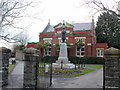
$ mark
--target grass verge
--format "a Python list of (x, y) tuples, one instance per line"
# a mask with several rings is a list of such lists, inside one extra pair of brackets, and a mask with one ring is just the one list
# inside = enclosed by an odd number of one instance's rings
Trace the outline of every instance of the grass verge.
[[(53, 75), (53, 77), (74, 77), (86, 74), (97, 70), (104, 67), (103, 66), (103, 65), (90, 64), (86, 64), (85, 67), (87, 67), (81, 70), (68, 70), (68, 72), (78, 72), (76, 73), (75, 73), (67, 75)], [(64, 73), (64, 70), (63, 71)]]
[[(69, 77), (74, 77), (82, 75), (89, 73), (90, 73), (99, 69), (103, 67), (103, 65), (87, 64), (86, 64), (84, 69), (76, 69), (78, 70), (70, 69), (57, 69), (53, 68), (52, 72), (52, 76), (55, 77), (66, 77), (64, 78)], [(45, 75), (44, 70), (44, 68), (41, 68), (40, 71), (41, 73), (40, 74), (44, 76), (44, 75), (49, 76), (49, 75), (47, 72)], [(42, 69), (43, 69), (43, 70), (42, 71)], [(50, 72), (50, 69), (49, 70)]]
[(10, 72), (14, 69), (15, 65), (13, 64), (9, 64), (9, 70), (8, 71)]
[[(74, 70), (78, 73), (67, 75), (51, 75), (54, 77), (75, 77), (89, 73), (95, 71), (95, 69), (84, 69), (80, 70)], [(69, 69), (69, 72), (75, 72), (72, 70), (70, 71)], [(64, 71), (63, 70), (63, 72), (64, 72)]]

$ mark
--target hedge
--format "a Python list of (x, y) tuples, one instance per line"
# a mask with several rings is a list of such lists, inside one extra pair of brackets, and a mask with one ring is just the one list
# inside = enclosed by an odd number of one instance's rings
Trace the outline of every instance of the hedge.
[(89, 64), (103, 64), (104, 62), (104, 58), (100, 57), (87, 56), (83, 57), (80, 58), (82, 63)]
[(43, 57), (41, 61), (44, 62), (49, 63), (53, 62), (51, 63), (55, 63), (58, 58), (58, 56), (47, 56)]
[[(68, 58), (71, 63), (78, 64), (103, 64), (104, 62), (104, 58), (100, 57), (87, 56), (83, 57), (69, 56)], [(43, 63), (44, 62), (46, 62), (50, 63), (52, 60), (52, 63), (54, 63), (58, 60), (58, 56), (46, 56), (42, 58)]]

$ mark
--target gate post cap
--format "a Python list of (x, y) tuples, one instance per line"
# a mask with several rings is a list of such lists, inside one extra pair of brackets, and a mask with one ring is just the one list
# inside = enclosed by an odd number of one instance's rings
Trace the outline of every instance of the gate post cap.
[(104, 53), (106, 55), (116, 55), (120, 54), (120, 50), (116, 48), (112, 47), (107, 49), (106, 49)]
[(24, 49), (24, 53), (32, 54), (36, 54), (39, 53), (39, 50), (35, 49), (37, 48), (29, 47), (31, 48), (26, 48)]
[(5, 47), (0, 47), (0, 52), (5, 52), (6, 53), (11, 52), (11, 50)]

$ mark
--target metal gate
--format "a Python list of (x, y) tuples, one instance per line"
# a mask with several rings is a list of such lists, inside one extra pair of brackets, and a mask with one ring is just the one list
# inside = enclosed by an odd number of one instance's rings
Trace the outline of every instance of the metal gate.
[(52, 83), (52, 63), (45, 63), (44, 59), (40, 59), (42, 58), (38, 55), (37, 51), (39, 51), (33, 48), (29, 48), (27, 50), (26, 48), (25, 57), (24, 74), (24, 82), (23, 84), (24, 88), (36, 88), (34, 89), (39, 88), (48, 88)]
[(38, 72), (37, 75), (38, 73), (37, 84), (37, 88), (47, 88), (52, 85), (52, 62), (50, 63), (46, 63), (44, 59), (42, 59), (40, 60), (38, 66), (39, 64), (38, 68)]

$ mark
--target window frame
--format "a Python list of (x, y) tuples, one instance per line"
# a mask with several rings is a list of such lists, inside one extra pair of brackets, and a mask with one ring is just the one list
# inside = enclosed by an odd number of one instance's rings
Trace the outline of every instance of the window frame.
[(104, 55), (104, 51), (100, 49), (98, 49), (97, 52), (97, 57), (103, 57)]
[[(84, 45), (81, 49), (80, 47), (78, 51), (78, 47), (76, 45), (76, 56), (79, 57), (84, 57), (85, 55), (85, 47)], [(81, 51), (82, 48), (84, 48), (84, 51)], [(81, 54), (84, 53), (84, 55)], [(79, 52), (79, 56), (78, 54)]]

